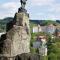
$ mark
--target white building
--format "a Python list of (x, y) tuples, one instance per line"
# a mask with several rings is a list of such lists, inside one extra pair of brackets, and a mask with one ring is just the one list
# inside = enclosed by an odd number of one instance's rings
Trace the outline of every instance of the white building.
[(36, 26), (34, 26), (33, 29), (33, 33), (41, 32), (42, 30), (40, 25)]
[(51, 24), (47, 26), (39, 26), (41, 25), (35, 26), (33, 28), (33, 33), (39, 32), (43, 32), (53, 34), (55, 32), (56, 28), (57, 27), (52, 24)]
[(53, 24), (51, 24), (46, 27), (46, 32), (52, 34), (55, 32), (56, 28)]

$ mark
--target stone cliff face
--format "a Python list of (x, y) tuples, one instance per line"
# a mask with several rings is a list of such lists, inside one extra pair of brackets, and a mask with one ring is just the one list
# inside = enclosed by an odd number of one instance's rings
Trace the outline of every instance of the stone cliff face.
[[(7, 27), (5, 36), (5, 40), (3, 40), (3, 45), (1, 46), (3, 46), (1, 50), (2, 50), (2, 55), (4, 55), (6, 57), (11, 57), (24, 53), (29, 53), (30, 51), (30, 32), (29, 23), (29, 19), (28, 14), (23, 12), (18, 12), (20, 13), (16, 13), (14, 19), (14, 20), (7, 24)], [(3, 35), (2, 38), (0, 39), (3, 39)], [(9, 59), (8, 58), (8, 60), (9, 60)], [(13, 59), (12, 58), (12, 60), (13, 60)]]
[(30, 52), (29, 46), (30, 44), (29, 45), (30, 41), (29, 38), (30, 38), (27, 34), (27, 32), (26, 32), (24, 27), (18, 26), (14, 26), (14, 28), (13, 28), (9, 31), (7, 33), (7, 38), (4, 43), (4, 47), (6, 47), (2, 49), (5, 50), (3, 52), (7, 54), (10, 52), (11, 55), (17, 55), (18, 54)]

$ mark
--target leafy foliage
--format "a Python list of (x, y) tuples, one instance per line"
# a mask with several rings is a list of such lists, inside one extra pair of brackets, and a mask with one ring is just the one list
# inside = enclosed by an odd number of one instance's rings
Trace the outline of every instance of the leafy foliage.
[(48, 60), (59, 60), (60, 56), (60, 38), (55, 37), (54, 40), (53, 38), (52, 40), (50, 35), (47, 43), (48, 49)]
[(0, 32), (2, 32), (6, 31), (6, 24), (14, 19), (11, 17), (6, 17), (8, 18), (1, 19), (0, 22)]

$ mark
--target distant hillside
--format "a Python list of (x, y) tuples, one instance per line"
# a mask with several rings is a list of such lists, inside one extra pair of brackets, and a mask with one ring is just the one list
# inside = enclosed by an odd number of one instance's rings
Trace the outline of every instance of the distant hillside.
[(0, 24), (4, 23), (4, 24), (8, 23), (8, 22), (13, 20), (13, 18), (11, 17), (6, 17), (8, 18), (0, 19)]
[(35, 24), (39, 24), (42, 25), (45, 21), (46, 20), (31, 20), (29, 21)]
[(57, 23), (60, 23), (60, 20), (56, 20)]
[(6, 17), (8, 18), (0, 19), (0, 32), (4, 32), (6, 29), (6, 24), (14, 19), (11, 17)]
[[(60, 20), (55, 21), (47, 20), (30, 20), (30, 26), (39, 24), (44, 26), (45, 25), (53, 24), (56, 25), (60, 24)], [(8, 18), (0, 19), (0, 32), (1, 32), (6, 30), (6, 24), (14, 19), (12, 18), (14, 17), (6, 17)]]
[(55, 21), (49, 20), (30, 20), (30, 23), (37, 24), (39, 24), (43, 26), (51, 24), (58, 25), (59, 23)]
[[(53, 24), (57, 24), (60, 23), (60, 20), (53, 21), (51, 20), (30, 20), (30, 23), (43, 25)], [(6, 24), (14, 19), (11, 17), (6, 17), (8, 18), (0, 19), (0, 24)]]

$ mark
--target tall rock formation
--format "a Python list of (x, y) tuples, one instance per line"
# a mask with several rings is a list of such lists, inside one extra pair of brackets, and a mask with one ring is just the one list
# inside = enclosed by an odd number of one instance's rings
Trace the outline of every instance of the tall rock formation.
[(14, 57), (17, 55), (24, 53), (29, 53), (30, 51), (30, 33), (29, 20), (29, 15), (25, 9), (21, 7), (20, 9), (19, 7), (18, 13), (15, 14), (13, 21), (12, 21), (7, 24), (6, 34), (2, 35), (0, 41), (2, 40), (1, 48), (0, 49), (1, 49), (0, 58), (1, 56), (0, 60), (6, 60), (4, 59), (9, 60), (14, 60)]

